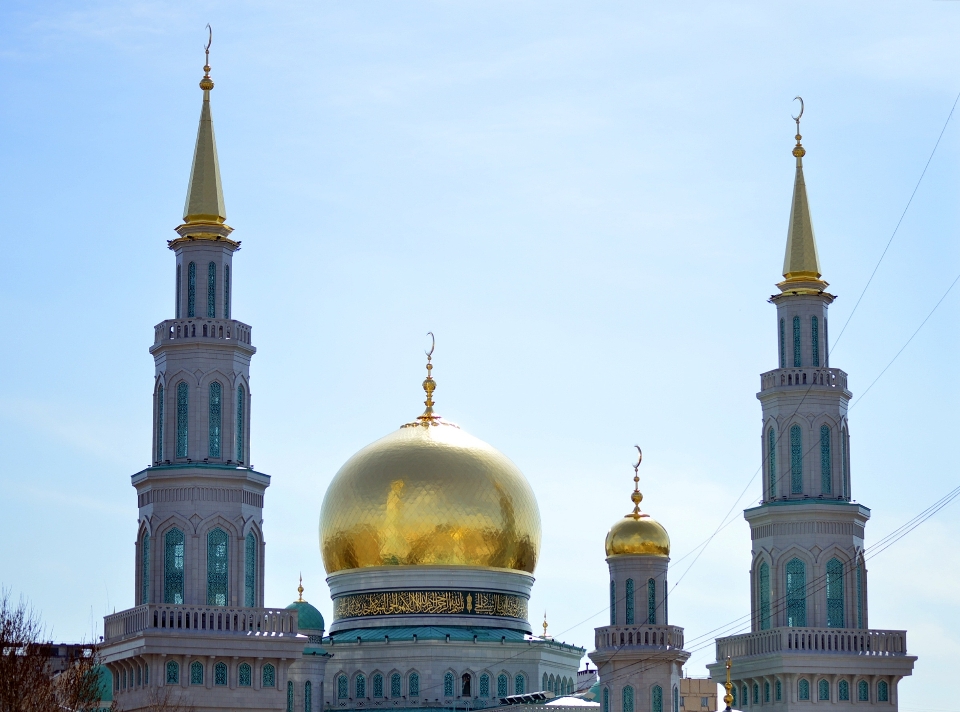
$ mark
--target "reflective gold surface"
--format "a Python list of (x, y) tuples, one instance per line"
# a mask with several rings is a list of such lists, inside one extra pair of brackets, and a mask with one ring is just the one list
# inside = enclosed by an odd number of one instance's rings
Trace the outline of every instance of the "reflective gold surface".
[(657, 521), (645, 514), (636, 515), (632, 513), (627, 515), (613, 526), (606, 537), (605, 545), (606, 555), (611, 556), (627, 554), (642, 555), (669, 556), (670, 550), (670, 541), (667, 532)]
[(320, 544), (326, 573), (367, 567), (399, 565), (442, 565), (495, 567), (533, 573), (537, 561), (541, 535), (540, 517), (534, 493), (518, 468), (498, 450), (450, 424), (435, 421), (401, 428), (358, 452), (340, 469), (325, 494), (320, 517)]

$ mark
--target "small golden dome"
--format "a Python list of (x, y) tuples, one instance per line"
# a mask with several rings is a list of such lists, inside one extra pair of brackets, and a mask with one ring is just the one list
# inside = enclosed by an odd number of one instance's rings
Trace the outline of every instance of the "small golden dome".
[(612, 526), (605, 539), (605, 549), (607, 557), (619, 555), (632, 555), (669, 556), (670, 550), (670, 539), (664, 527), (651, 517), (640, 511), (639, 504), (644, 499), (638, 488), (638, 469), (642, 459), (642, 453), (639, 446), (635, 446), (639, 454), (638, 461), (634, 466), (634, 490), (631, 494), (631, 500), (634, 504), (634, 510)]

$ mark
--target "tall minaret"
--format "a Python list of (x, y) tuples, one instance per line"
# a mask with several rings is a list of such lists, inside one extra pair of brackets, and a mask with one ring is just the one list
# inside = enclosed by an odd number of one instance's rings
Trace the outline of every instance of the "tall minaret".
[(822, 277), (806, 191), (798, 116), (795, 148), (796, 172), (780, 292), (769, 299), (777, 308), (775, 329), (778, 367), (761, 375), (762, 430), (761, 443), (763, 472), (760, 505), (743, 512), (751, 528), (751, 634), (717, 640), (717, 662), (708, 666), (718, 682), (728, 656), (734, 659), (733, 671), (739, 680), (733, 687), (734, 706), (773, 704), (786, 708), (813, 700), (896, 705), (898, 679), (911, 673), (915, 658), (906, 654), (906, 631), (877, 631), (868, 627), (867, 573), (864, 556), (864, 530), (871, 510), (852, 501), (848, 404), (852, 395), (847, 386), (847, 373), (828, 364), (828, 307), (835, 299)]

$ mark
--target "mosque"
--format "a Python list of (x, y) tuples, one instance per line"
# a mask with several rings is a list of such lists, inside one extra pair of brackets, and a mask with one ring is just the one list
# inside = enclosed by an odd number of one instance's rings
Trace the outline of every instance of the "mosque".
[[(590, 655), (599, 675), (577, 673), (586, 649), (533, 634), (527, 610), (543, 534), (535, 492), (510, 458), (435, 413), (431, 356), (426, 359), (425, 411), (352, 456), (331, 480), (320, 513), (319, 541), (334, 611), (330, 625), (302, 596), (285, 608), (265, 606), (264, 496), (271, 479), (250, 466), (252, 327), (232, 317), (232, 259), (240, 247), (227, 224), (212, 120), (209, 46), (200, 119), (183, 220), (167, 247), (175, 253), (175, 316), (154, 326), (152, 465), (132, 476), (139, 510), (135, 560), (135, 607), (105, 617), (102, 656), (112, 678), (112, 698), (121, 710), (179, 709), (306, 712), (436, 708), (474, 710), (521, 704), (561, 712), (587, 707), (600, 712), (680, 712), (685, 631), (668, 620), (670, 540), (665, 528), (642, 510), (636, 467), (630, 510), (613, 524), (604, 542), (609, 572), (609, 624), (597, 628)], [(763, 502), (744, 513), (752, 531), (751, 632), (716, 641), (715, 681), (731, 673), (727, 705), (783, 711), (818, 705), (898, 709), (897, 682), (911, 672), (916, 658), (907, 654), (905, 632), (868, 629), (864, 534), (869, 509), (852, 501), (847, 375), (829, 364), (827, 308), (835, 297), (824, 290), (806, 195), (798, 121), (795, 185), (780, 292), (769, 299), (777, 307), (778, 368), (761, 375)]]

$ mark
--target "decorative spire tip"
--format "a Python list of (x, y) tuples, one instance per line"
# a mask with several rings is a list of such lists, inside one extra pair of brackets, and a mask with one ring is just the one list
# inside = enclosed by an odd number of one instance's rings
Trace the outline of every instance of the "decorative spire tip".
[(422, 385), (426, 396), (424, 403), (426, 408), (423, 414), (417, 419), (425, 426), (435, 423), (440, 417), (435, 415), (433, 409), (434, 403), (432, 396), (436, 388), (436, 384), (431, 374), (432, 370), (432, 357), (435, 347), (435, 337), (433, 332), (426, 332), (431, 338), (431, 346), (429, 350), (425, 352), (427, 359), (426, 370), (427, 368), (427, 375)]
[(723, 699), (727, 710), (731, 709), (731, 706), (733, 702), (731, 676), (730, 670), (732, 665), (731, 658), (728, 656), (725, 667), (726, 667), (726, 679), (724, 686), (726, 693)]
[(638, 473), (638, 469), (642, 461), (642, 450), (638, 445), (634, 445), (638, 452), (638, 462), (633, 466), (634, 472), (634, 490), (631, 495), (631, 499), (634, 504), (634, 509), (632, 513), (626, 516), (631, 516), (635, 519), (639, 519), (641, 516), (639, 505), (643, 498), (642, 494), (638, 488), (639, 478)]
[(804, 104), (803, 100), (799, 95), (794, 99), (800, 101), (801, 107), (800, 112), (798, 116), (792, 117), (796, 123), (796, 134), (795, 138), (797, 142), (792, 152), (792, 153), (799, 161), (805, 154), (805, 150), (801, 143), (800, 124), (800, 120), (804, 111)]
[(209, 75), (211, 68), (209, 64), (209, 53), (212, 42), (212, 26), (208, 23), (205, 28), (208, 29), (208, 42), (205, 47), (205, 64), (203, 68), (205, 73), (199, 85), (201, 89), (205, 92), (205, 97), (208, 97), (208, 92), (214, 88), (214, 83)]
[(298, 598), (298, 602), (303, 602), (302, 595), (305, 589), (302, 585), (302, 572), (299, 577), (299, 584), (297, 589), (299, 597)]

